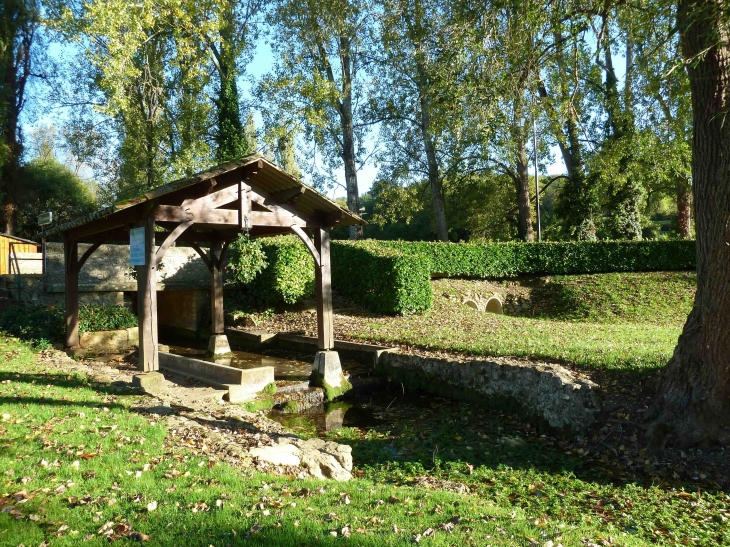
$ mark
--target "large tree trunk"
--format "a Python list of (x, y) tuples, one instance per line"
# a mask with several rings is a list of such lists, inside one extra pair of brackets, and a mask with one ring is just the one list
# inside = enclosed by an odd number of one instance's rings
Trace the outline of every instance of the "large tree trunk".
[(663, 377), (654, 405), (655, 421), (651, 430), (653, 446), (662, 446), (667, 443), (683, 446), (705, 443), (730, 443), (730, 310), (730, 125), (727, 118), (730, 105), (730, 22), (722, 15), (724, 0), (681, 0), (677, 16), (684, 58), (694, 60), (687, 64), (691, 89), (693, 112), (693, 155), (692, 162), (695, 221), (697, 236), (697, 269), (698, 283), (695, 304)]
[(677, 194), (677, 218), (678, 230), (681, 238), (688, 239), (691, 237), (691, 215), (690, 194), (687, 186), (685, 182), (679, 179), (676, 186)]
[(430, 130), (430, 105), (422, 89), (419, 88), (421, 109), (421, 129), (426, 155), (428, 170), (428, 176), (432, 200), (434, 211), (437, 234), (438, 239), (443, 242), (448, 242), (448, 230), (445, 212), (442, 183), (439, 172), (439, 168), (432, 134)]
[(524, 127), (518, 127), (519, 134), (517, 142), (518, 147), (516, 164), (517, 176), (515, 180), (518, 211), (518, 238), (527, 242), (534, 242), (534, 234), (532, 224), (529, 187), (530, 186), (529, 173), (529, 163), (526, 146), (526, 137)]
[[(340, 37), (340, 47), (343, 72), (343, 85), (342, 100), (340, 106), (340, 116), (343, 141), (342, 156), (345, 172), (347, 200), (348, 209), (359, 216), (360, 212), (359, 195), (355, 157), (355, 145), (352, 106), (352, 73), (350, 57), (350, 44), (348, 38)], [(349, 230), (349, 236), (351, 240), (363, 238), (363, 226), (351, 226)]]

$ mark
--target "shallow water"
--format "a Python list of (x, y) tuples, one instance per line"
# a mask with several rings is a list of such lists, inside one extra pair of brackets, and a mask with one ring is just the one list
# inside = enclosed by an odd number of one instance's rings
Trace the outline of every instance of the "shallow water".
[[(302, 436), (311, 437), (317, 436), (324, 437), (328, 434), (341, 428), (355, 428), (364, 433), (372, 429), (388, 428), (398, 420), (398, 416), (406, 409), (412, 413), (429, 412), (453, 403), (442, 398), (427, 394), (412, 392), (403, 392), (401, 386), (397, 384), (396, 389), (362, 395), (355, 395), (344, 401), (329, 403), (305, 409), (297, 413), (287, 413), (280, 410), (272, 410), (266, 415), (271, 419), (280, 423), (285, 427)], [(176, 354), (243, 369), (265, 366), (273, 366), (276, 381), (307, 381), (311, 372), (312, 362), (297, 354), (267, 355), (234, 350), (232, 357), (216, 358), (206, 357), (206, 349), (171, 345), (170, 352)], [(371, 368), (355, 363), (343, 363), (343, 368), (347, 368), (356, 375), (363, 373), (368, 374)]]
[(242, 369), (248, 369), (266, 366), (274, 366), (274, 375), (276, 380), (307, 380), (311, 372), (313, 362), (289, 358), (271, 356), (240, 351), (234, 351), (232, 356), (224, 358), (218, 358), (206, 357), (206, 349), (201, 349), (170, 345), (170, 352), (175, 354)]

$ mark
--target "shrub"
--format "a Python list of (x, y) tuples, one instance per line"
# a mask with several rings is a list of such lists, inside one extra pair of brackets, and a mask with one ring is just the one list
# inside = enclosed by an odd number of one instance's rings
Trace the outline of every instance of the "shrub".
[[(21, 339), (32, 341), (36, 346), (45, 347), (51, 343), (63, 341), (65, 330), (65, 311), (63, 307), (30, 305), (12, 305), (0, 310), (0, 329)], [(98, 306), (93, 305), (79, 307), (79, 333), (129, 328), (137, 325), (137, 317), (127, 308), (120, 306)]]
[(268, 306), (275, 306), (283, 304), (293, 304), (313, 294), (314, 288), (314, 263), (309, 251), (301, 241), (295, 236), (282, 236), (261, 240), (261, 249), (265, 255), (266, 266), (253, 280), (245, 285), (250, 298)]
[(252, 240), (249, 235), (244, 233), (239, 235), (235, 241), (229, 247), (227, 266), (227, 282), (231, 284), (250, 284), (260, 272), (265, 269), (268, 264), (262, 243), (263, 239), (256, 239)]
[(432, 306), (432, 293), (430, 285), (430, 269), (427, 260), (383, 245), (376, 241), (369, 240), (357, 242), (341, 241), (333, 242), (331, 251), (332, 281), (334, 289), (371, 310), (377, 312), (399, 314), (407, 314), (425, 311)]
[(63, 308), (35, 306), (31, 305), (12, 305), (0, 310), (0, 329), (23, 340), (32, 341), (36, 346), (45, 347), (50, 343), (62, 341), (65, 327), (65, 317)]
[(635, 271), (693, 270), (696, 266), (695, 241), (639, 241), (633, 242), (615, 241), (581, 242), (570, 242), (462, 244), (423, 242), (380, 242), (380, 245), (412, 255), (428, 258), (432, 274), (451, 276), (504, 278), (527, 274), (578, 274)]
[(128, 308), (121, 306), (114, 305), (110, 306), (90, 305), (86, 306), (81, 306), (79, 310), (79, 333), (115, 330), (136, 327), (138, 324), (137, 316)]

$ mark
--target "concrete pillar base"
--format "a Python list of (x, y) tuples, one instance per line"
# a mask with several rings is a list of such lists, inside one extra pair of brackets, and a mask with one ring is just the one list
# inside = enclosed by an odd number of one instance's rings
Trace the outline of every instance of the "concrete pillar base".
[(317, 387), (323, 387), (323, 383), (331, 387), (337, 388), (342, 386), (345, 380), (343, 374), (338, 352), (329, 350), (330, 351), (319, 351), (315, 356), (312, 371), (312, 376), (313, 384), (321, 384)]
[(224, 334), (217, 334), (210, 337), (208, 348), (208, 354), (212, 356), (230, 354), (231, 351), (227, 336)]

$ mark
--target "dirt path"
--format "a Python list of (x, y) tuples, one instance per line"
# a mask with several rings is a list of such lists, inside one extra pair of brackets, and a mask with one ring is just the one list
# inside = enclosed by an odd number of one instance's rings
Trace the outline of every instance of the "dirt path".
[(75, 361), (62, 352), (55, 351), (41, 352), (40, 358), (47, 366), (70, 372), (80, 372), (91, 378), (96, 387), (109, 392), (108, 402), (114, 402), (118, 396), (138, 394), (130, 409), (166, 427), (169, 433), (166, 441), (170, 447), (185, 447), (199, 454), (207, 455), (211, 461), (224, 461), (240, 469), (250, 469), (302, 478), (308, 476), (346, 480), (351, 479), (352, 461), (350, 447), (317, 439), (303, 440), (260, 413), (247, 412), (242, 407), (223, 401), (223, 395), (228, 391), (215, 389), (185, 376), (164, 372), (165, 380), (155, 392), (145, 394), (132, 386), (132, 379), (138, 370), (123, 356), (116, 356), (103, 362), (93, 360)]

